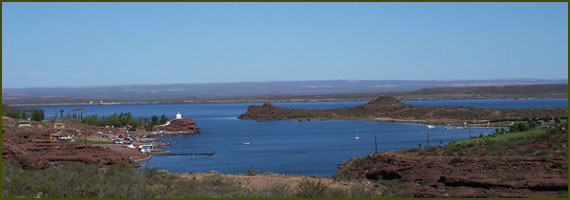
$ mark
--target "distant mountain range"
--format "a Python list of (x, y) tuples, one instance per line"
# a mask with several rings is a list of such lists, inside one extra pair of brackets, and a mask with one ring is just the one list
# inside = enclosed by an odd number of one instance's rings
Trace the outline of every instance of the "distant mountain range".
[(3, 88), (2, 93), (3, 104), (34, 104), (57, 103), (86, 103), (90, 101), (98, 102), (123, 101), (183, 100), (193, 100), (234, 97), (261, 96), (315, 95), (369, 93), (398, 92), (412, 91), (426, 88), (449, 87), (462, 87), (508, 85), (549, 84), (568, 84), (568, 79), (491, 79), (487, 80), (336, 80), (314, 81), (290, 81), (256, 82), (216, 83), (186, 84), (138, 85), (105, 86), (89, 87), (61, 87), (27, 88)]

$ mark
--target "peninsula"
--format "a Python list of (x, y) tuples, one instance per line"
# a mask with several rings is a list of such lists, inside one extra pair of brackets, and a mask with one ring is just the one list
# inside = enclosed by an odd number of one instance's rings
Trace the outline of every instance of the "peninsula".
[(352, 107), (316, 110), (306, 109), (291, 109), (279, 107), (268, 103), (259, 106), (253, 105), (249, 106), (247, 112), (238, 116), (238, 119), (271, 120), (368, 120), (398, 122), (406, 122), (436, 124), (462, 125), (468, 121), (472, 124), (483, 123), (493, 120), (533, 118), (538, 116), (559, 117), (567, 117), (568, 113), (567, 108), (499, 109), (484, 109), (468, 107), (437, 106), (418, 106), (405, 104), (393, 97), (380, 97), (363, 105)]

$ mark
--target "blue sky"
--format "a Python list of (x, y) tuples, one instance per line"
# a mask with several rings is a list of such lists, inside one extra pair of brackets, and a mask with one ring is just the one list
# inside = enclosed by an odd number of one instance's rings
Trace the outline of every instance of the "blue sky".
[(8, 3), (2, 2), (2, 88), (111, 85), (260, 81), (353, 79), (374, 80), (396, 79), (401, 80), (538, 78), (568, 78), (568, 3), (255, 3)]

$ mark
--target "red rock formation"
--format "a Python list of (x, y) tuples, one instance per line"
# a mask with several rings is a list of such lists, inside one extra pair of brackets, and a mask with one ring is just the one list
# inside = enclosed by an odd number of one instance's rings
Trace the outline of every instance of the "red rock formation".
[(164, 134), (195, 134), (200, 133), (200, 129), (196, 124), (194, 121), (189, 118), (183, 118), (179, 119), (175, 119), (171, 120), (169, 124), (164, 126), (159, 126), (155, 128), (156, 131), (160, 131)]

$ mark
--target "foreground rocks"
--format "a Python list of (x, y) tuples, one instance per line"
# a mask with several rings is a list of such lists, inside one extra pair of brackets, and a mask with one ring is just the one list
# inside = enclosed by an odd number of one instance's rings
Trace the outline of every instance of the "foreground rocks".
[(416, 149), (375, 154), (353, 159), (339, 164), (339, 171), (335, 175), (335, 179), (365, 179), (375, 182), (383, 187), (400, 191), (389, 191), (395, 193), (400, 192), (409, 194), (416, 197), (567, 197), (568, 193), (567, 123), (545, 135), (537, 138), (514, 142), (515, 141), (499, 143), (509, 150), (501, 152), (495, 152), (494, 143), (467, 145), (447, 145), (443, 147), (420, 150)]

